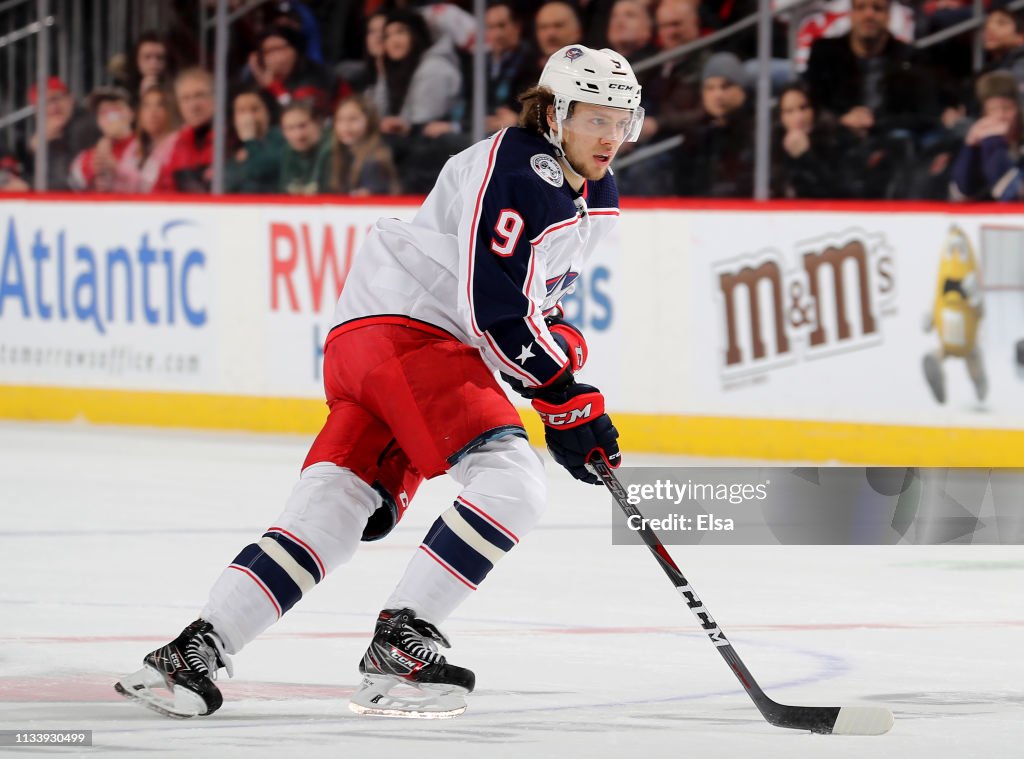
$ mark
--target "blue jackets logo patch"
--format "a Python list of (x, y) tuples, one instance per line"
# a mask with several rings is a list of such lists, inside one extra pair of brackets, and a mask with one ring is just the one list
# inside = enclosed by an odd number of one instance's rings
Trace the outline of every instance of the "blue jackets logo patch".
[(561, 168), (556, 159), (552, 156), (545, 154), (536, 154), (531, 159), (531, 165), (534, 171), (546, 182), (555, 187), (561, 187), (564, 182), (564, 176)]

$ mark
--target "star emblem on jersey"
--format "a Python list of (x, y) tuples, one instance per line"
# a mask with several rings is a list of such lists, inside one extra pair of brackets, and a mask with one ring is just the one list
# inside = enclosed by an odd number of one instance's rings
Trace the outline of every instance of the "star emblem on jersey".
[(531, 165), (534, 171), (546, 182), (555, 187), (561, 187), (564, 182), (564, 176), (562, 170), (557, 161), (553, 156), (545, 154), (536, 154), (531, 159)]
[(525, 366), (525, 362), (536, 355), (532, 352), (532, 344), (522, 346), (522, 352), (515, 359), (520, 362), (520, 364)]

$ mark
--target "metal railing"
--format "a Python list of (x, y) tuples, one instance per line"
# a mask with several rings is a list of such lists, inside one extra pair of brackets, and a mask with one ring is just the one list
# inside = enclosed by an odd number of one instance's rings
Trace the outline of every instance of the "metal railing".
[[(26, 105), (25, 92), (32, 81), (44, 83), (52, 71), (63, 79), (77, 98), (108, 80), (107, 63), (114, 55), (129, 51), (135, 38), (146, 28), (157, 28), (172, 12), (166, 4), (142, 0), (95, 0), (89, 4), (74, 0), (1, 0), (0, 9), (0, 139), (10, 147), (30, 134), (29, 124), (36, 112), (45, 112), (45, 85), (39, 88), (40, 100), (36, 107)], [(770, 0), (760, 0), (757, 12), (711, 34), (657, 54), (633, 65), (638, 74), (703, 50), (757, 27), (759, 72), (756, 89), (755, 198), (767, 198), (772, 105), (769, 73), (771, 21), (784, 14), (790, 16), (792, 29), (806, 6), (815, 0), (799, 0), (772, 8)], [(206, 2), (199, 2), (199, 43), (201, 59), (207, 59), (207, 33), (214, 31), (215, 84), (218, 95), (214, 135), (215, 140), (214, 191), (222, 190), (226, 120), (227, 49), (230, 25), (270, 0), (251, 0), (229, 12), (227, 0), (218, 0), (212, 14)], [(916, 48), (925, 49), (980, 28), (985, 22), (980, 0), (974, 0), (974, 17), (913, 42)], [(483, 46), (476, 45), (473, 87), (473, 137), (483, 137), (484, 65)], [(618, 169), (637, 164), (677, 147), (683, 138), (676, 136), (638, 148), (615, 162)], [(483, 39), (483, 0), (473, 0), (479, 39)], [(33, 124), (37, 137), (45, 133), (45, 116)], [(980, 35), (976, 35), (974, 65), (980, 67)], [(1024, 0), (1015, 0), (1008, 5), (1009, 10), (1024, 9)], [(39, 156), (45, 168), (45, 145)], [(39, 159), (36, 180), (39, 187)]]
[[(36, 189), (43, 189), (38, 182), (39, 165), (43, 165), (44, 177), (47, 158), (46, 140), (39, 141), (45, 130), (46, 81), (52, 74), (60, 77), (77, 100), (95, 87), (109, 82), (108, 64), (116, 55), (128, 53), (135, 39), (146, 29), (159, 28), (171, 15), (169, 4), (144, 0), (10, 0), (0, 1), (0, 143), (10, 150), (27, 143), (33, 133), (37, 135), (36, 172)], [(34, 82), (37, 86), (39, 101), (35, 106), (28, 104), (28, 90)], [(37, 111), (42, 117), (35, 119)]]
[[(798, 0), (783, 7), (770, 8), (770, 0), (760, 0), (758, 11), (730, 25), (705, 36), (662, 52), (636, 63), (633, 68), (638, 73), (678, 60), (686, 56), (715, 45), (760, 24), (758, 46), (759, 75), (756, 89), (755, 176), (754, 199), (767, 199), (770, 166), (771, 100), (768, 68), (770, 57), (770, 22), (779, 16), (792, 14), (791, 31), (795, 31), (798, 10), (816, 0)], [(979, 29), (986, 22), (982, 0), (973, 0), (973, 17), (914, 41), (912, 45), (918, 49), (926, 49), (956, 37)], [(676, 135), (632, 151), (615, 162), (615, 168), (622, 169), (652, 159), (681, 145), (684, 138)], [(975, 72), (980, 70), (982, 63), (981, 35), (977, 34), (974, 41), (973, 68)], [(1024, 0), (1014, 0), (1005, 7), (1011, 12), (1024, 8)], [(790, 34), (790, 62), (794, 59), (795, 35)]]

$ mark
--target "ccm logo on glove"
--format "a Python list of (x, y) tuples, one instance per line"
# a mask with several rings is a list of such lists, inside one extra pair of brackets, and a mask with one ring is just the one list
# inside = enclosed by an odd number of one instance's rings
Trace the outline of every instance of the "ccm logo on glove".
[(546, 426), (566, 429), (570, 429), (587, 423), (605, 413), (603, 394), (596, 392), (591, 392), (569, 398), (566, 402), (557, 404), (538, 399), (533, 400), (532, 405)]

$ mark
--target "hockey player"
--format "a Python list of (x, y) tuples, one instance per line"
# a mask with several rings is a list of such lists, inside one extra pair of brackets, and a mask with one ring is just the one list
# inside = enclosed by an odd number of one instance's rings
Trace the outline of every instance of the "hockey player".
[(356, 259), (336, 308), (336, 325), (325, 340), (324, 381), (330, 415), (311, 448), (283, 513), (257, 542), (244, 547), (215, 583), (200, 616), (172, 642), (144, 656), (142, 669), (115, 684), (119, 692), (169, 716), (209, 715), (223, 702), (213, 679), (221, 667), (232, 673), (230, 658), (272, 624), (331, 571), (351, 559), (360, 541), (383, 539), (400, 520), (422, 479), (449, 473), (463, 488), (455, 503), (434, 522), (378, 618), (373, 638), (359, 665), (364, 681), (349, 705), (357, 713), (446, 718), (461, 713), (476, 681), (472, 671), (449, 663), (437, 650), (450, 644), (438, 627), (481, 583), (495, 564), (536, 525), (546, 501), (542, 460), (529, 445), (520, 418), (495, 378), (495, 370), (539, 412), (551, 456), (578, 480), (600, 483), (586, 463), (597, 455), (618, 466), (617, 434), (598, 389), (573, 379), (588, 357), (582, 333), (559, 317), (558, 302), (569, 291), (596, 243), (618, 222), (618, 194), (609, 166), (623, 140), (635, 140), (641, 128), (640, 87), (627, 61), (616, 52), (571, 45), (552, 54), (536, 87), (524, 93), (521, 122), (449, 159), (413, 222), (379, 219)]

